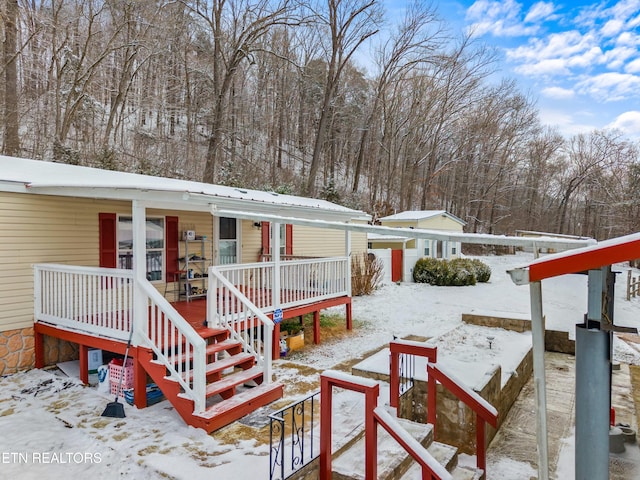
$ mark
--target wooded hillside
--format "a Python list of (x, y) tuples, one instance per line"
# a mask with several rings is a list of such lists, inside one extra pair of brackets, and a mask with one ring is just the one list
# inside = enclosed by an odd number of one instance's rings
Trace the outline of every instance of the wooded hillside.
[(639, 230), (640, 148), (614, 131), (599, 131), (567, 138), (540, 124), (535, 104), (512, 80), (502, 80), (491, 49), (452, 30), (438, 18), (435, 4), (417, 1), (408, 7), (404, 19), (392, 19), (378, 0), (182, 0), (161, 2), (149, 0), (4, 0), (0, 5), (3, 46), (0, 122), (3, 154), (321, 197), (380, 216), (406, 209), (445, 209), (468, 222), (467, 232), (513, 233), (515, 229), (538, 230), (606, 238)]

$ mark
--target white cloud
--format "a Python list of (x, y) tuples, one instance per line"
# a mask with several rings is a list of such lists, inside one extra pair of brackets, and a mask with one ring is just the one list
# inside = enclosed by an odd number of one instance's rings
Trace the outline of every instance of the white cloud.
[(638, 55), (637, 49), (634, 47), (630, 47), (625, 45), (621, 45), (609, 50), (604, 53), (607, 68), (611, 70), (619, 70), (623, 68), (628, 60)]
[(573, 90), (560, 87), (547, 87), (542, 90), (541, 93), (543, 96), (554, 99), (570, 99), (574, 97), (575, 93)]
[(543, 124), (557, 127), (561, 134), (568, 137), (582, 133), (587, 133), (597, 129), (597, 125), (589, 124), (576, 123), (574, 117), (564, 112), (551, 109), (542, 108), (539, 113), (539, 118)]
[(639, 74), (640, 72), (640, 58), (637, 58), (625, 66), (625, 72), (632, 74)]
[(606, 126), (606, 128), (618, 129), (634, 140), (640, 139), (640, 111), (628, 111), (618, 116), (613, 122)]
[(516, 67), (514, 70), (518, 73), (525, 75), (540, 76), (546, 75), (553, 76), (568, 76), (571, 72), (567, 65), (567, 61), (564, 59), (545, 59), (537, 62), (526, 63)]
[(623, 32), (625, 28), (625, 23), (622, 21), (617, 19), (613, 19), (606, 22), (602, 28), (601, 31), (602, 34), (607, 37), (614, 37)]
[(522, 63), (515, 68), (516, 72), (531, 75), (568, 75), (575, 69), (589, 69), (606, 61), (605, 55), (592, 35), (583, 35), (575, 30), (551, 35), (544, 39), (532, 39), (528, 44), (506, 51), (507, 59)]
[(580, 92), (587, 94), (600, 101), (606, 102), (623, 100), (637, 97), (637, 93), (640, 89), (640, 76), (614, 72), (608, 72), (588, 78), (578, 83), (577, 87)]
[(556, 18), (553, 14), (556, 9), (554, 3), (541, 1), (534, 4), (529, 10), (525, 17), (524, 22), (529, 23), (533, 23), (539, 21), (543, 21), (550, 18)]
[(467, 9), (466, 16), (466, 20), (470, 23), (469, 29), (474, 35), (481, 36), (486, 34), (490, 34), (497, 37), (508, 37), (527, 36), (535, 34), (539, 28), (537, 25), (524, 25), (520, 18), (521, 4), (513, 0), (498, 1), (484, 0), (477, 0)]

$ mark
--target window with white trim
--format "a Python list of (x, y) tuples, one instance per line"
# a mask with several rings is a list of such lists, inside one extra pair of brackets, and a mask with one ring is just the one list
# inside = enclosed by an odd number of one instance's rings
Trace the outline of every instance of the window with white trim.
[[(164, 230), (165, 226), (164, 218), (146, 218), (146, 276), (148, 281), (162, 281), (164, 278), (165, 236)], [(133, 265), (133, 226), (132, 217), (124, 216), (118, 216), (118, 223), (117, 233), (118, 245), (118, 267), (124, 269), (132, 269)]]

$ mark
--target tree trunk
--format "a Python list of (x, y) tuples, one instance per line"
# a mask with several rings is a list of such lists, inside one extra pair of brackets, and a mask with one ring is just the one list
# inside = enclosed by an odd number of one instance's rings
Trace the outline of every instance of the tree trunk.
[(16, 49), (18, 2), (17, 0), (7, 0), (6, 5), (4, 52), (5, 78), (5, 127), (3, 151), (6, 155), (17, 156), (20, 150), (19, 127), (18, 102)]

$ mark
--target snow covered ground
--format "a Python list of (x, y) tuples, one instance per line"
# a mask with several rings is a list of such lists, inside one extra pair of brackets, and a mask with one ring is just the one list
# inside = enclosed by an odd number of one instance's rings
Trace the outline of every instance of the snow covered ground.
[[(267, 479), (269, 470), (269, 446), (263, 440), (246, 435), (206, 434), (202, 431), (186, 426), (166, 401), (140, 411), (126, 404), (126, 419), (101, 418), (101, 413), (113, 397), (81, 385), (79, 381), (53, 372), (33, 370), (0, 378), (0, 478), (25, 479), (67, 479), (79, 476), (95, 479), (134, 478), (216, 479), (220, 480)], [(470, 287), (436, 287), (416, 284), (386, 285), (372, 296), (354, 298), (353, 311), (356, 327), (353, 333), (337, 340), (306, 348), (295, 356), (295, 363), (313, 368), (294, 368), (286, 362), (276, 362), (277, 376), (289, 386), (317, 380), (317, 370), (329, 369), (340, 363), (386, 345), (395, 336), (417, 335), (424, 337), (434, 337), (460, 326), (462, 313), (491, 313), (504, 316), (528, 317), (529, 313), (529, 288), (514, 286), (506, 273), (507, 269), (524, 264), (532, 259), (532, 255), (520, 254), (515, 256), (483, 257), (493, 270), (491, 282)], [(544, 306), (548, 327), (573, 333), (575, 324), (581, 321), (587, 302), (586, 277), (575, 275), (543, 281)], [(640, 299), (625, 301), (626, 267), (619, 266), (616, 300), (616, 324), (640, 327)], [(527, 466), (516, 465), (506, 457), (489, 472), (490, 478), (501, 479), (519, 478)], [(626, 363), (640, 364), (640, 352), (619, 340), (615, 346), (616, 358)], [(358, 401), (343, 393), (336, 401), (342, 409), (355, 413), (362, 410)], [(347, 430), (352, 427), (346, 422), (341, 428)]]

